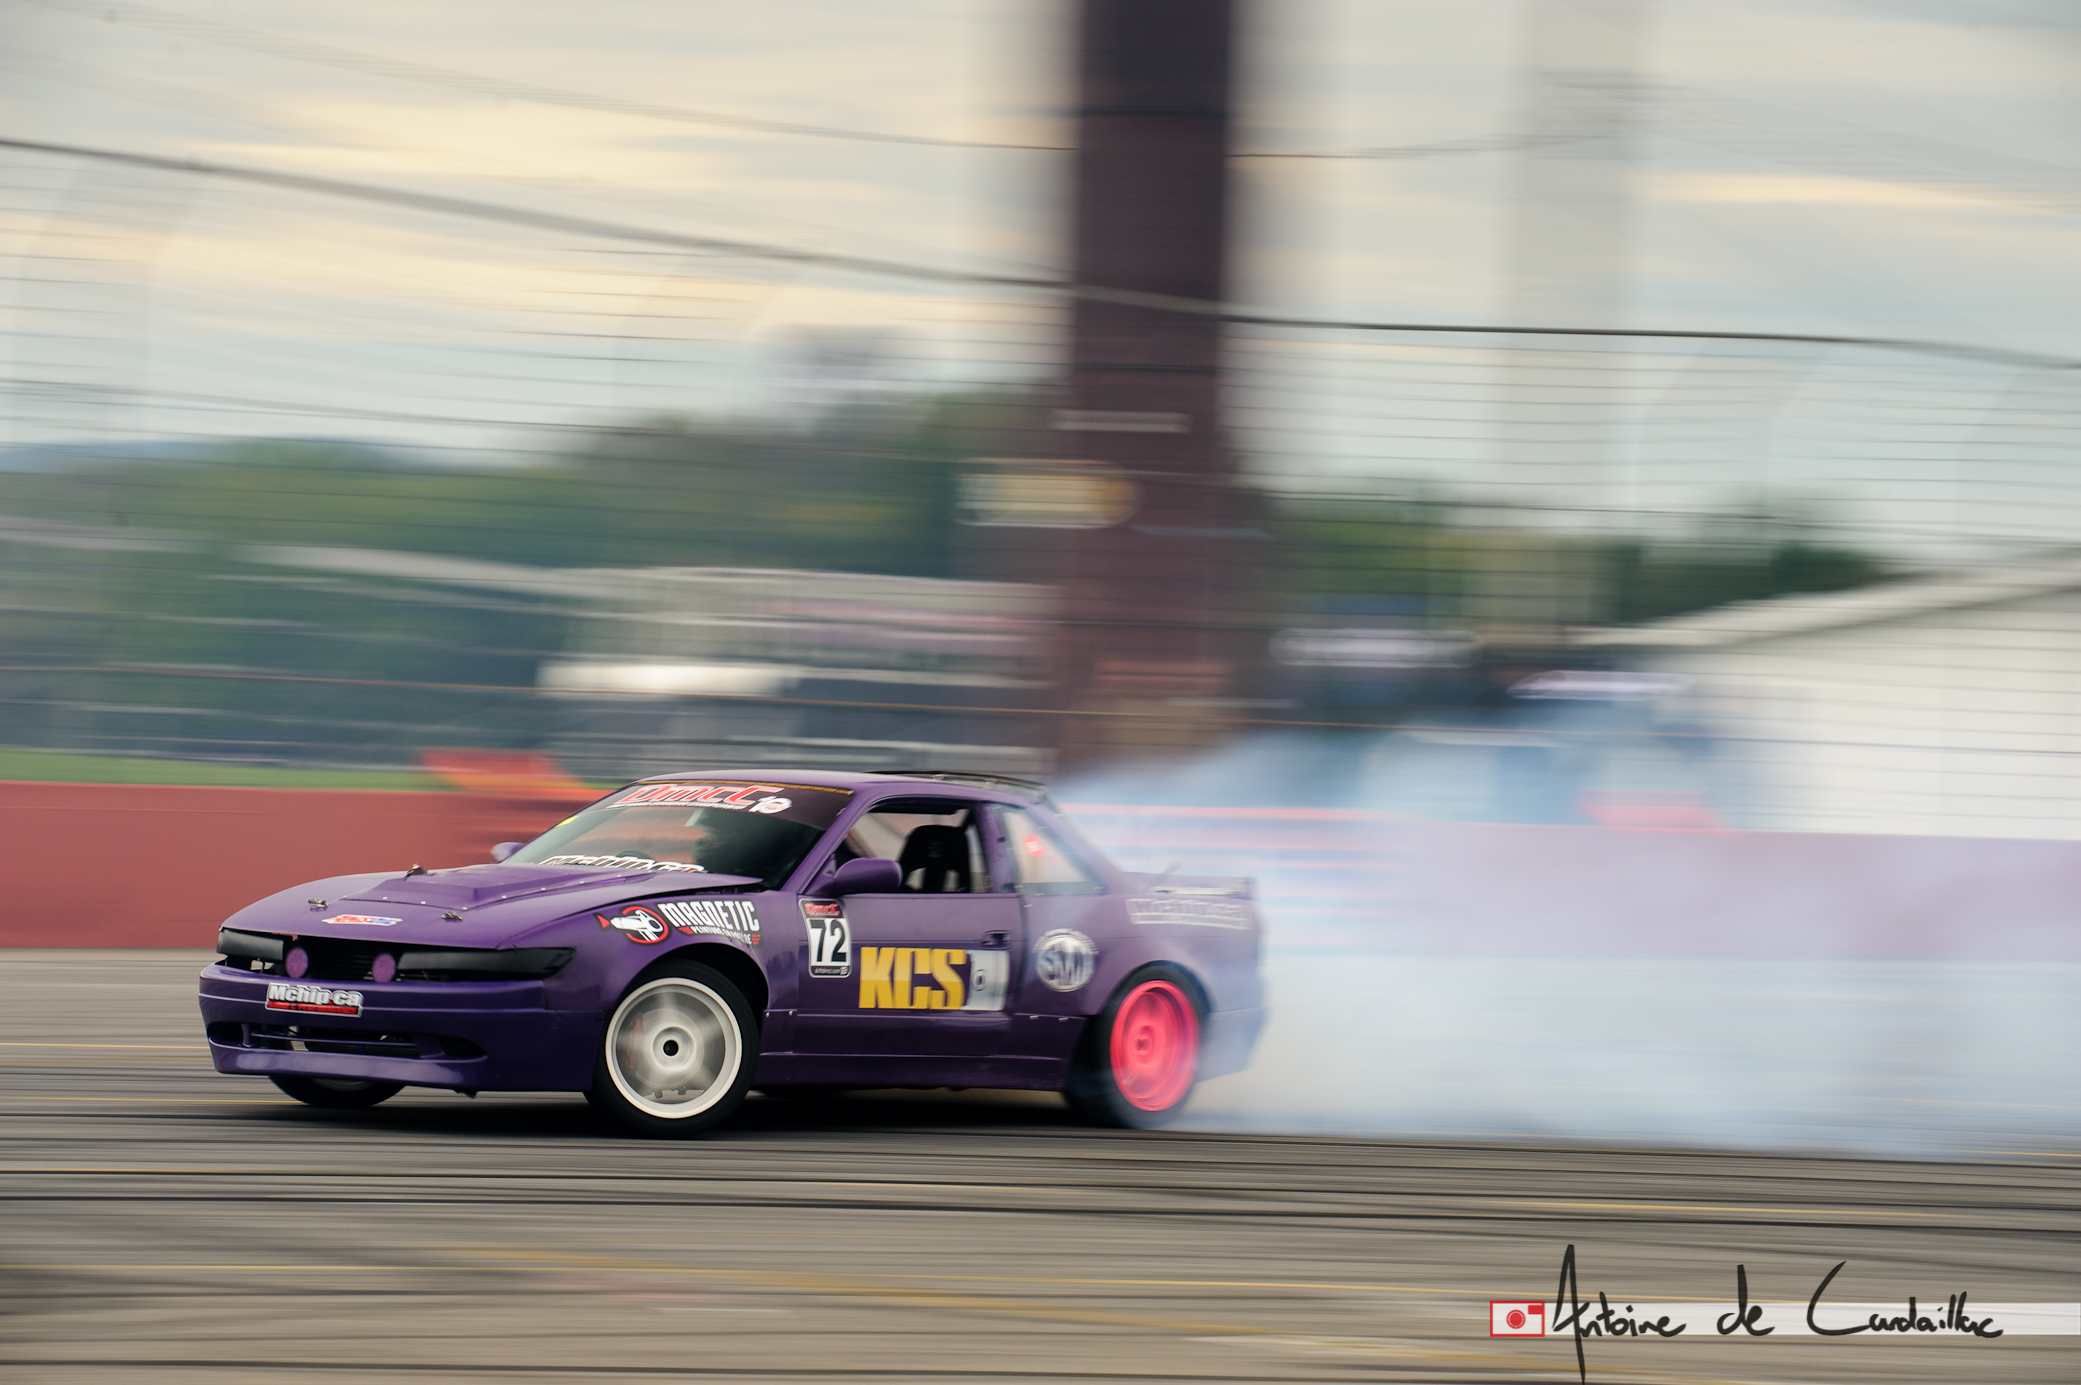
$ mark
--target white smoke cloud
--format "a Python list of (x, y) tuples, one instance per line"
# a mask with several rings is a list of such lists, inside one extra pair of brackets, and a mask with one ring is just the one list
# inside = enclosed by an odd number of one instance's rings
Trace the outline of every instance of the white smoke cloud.
[[(1623, 844), (1638, 878), (1563, 882), (1577, 897), (1548, 900), (1552, 918), (1593, 921), (1606, 895), (1679, 899), (1711, 890), (1712, 914), (1670, 915), (1667, 947), (1634, 925), (1631, 948), (1585, 927), (1465, 928), (1446, 880), (1407, 890), (1412, 823), (1355, 809), (1379, 791), (1363, 774), (1317, 775), (1315, 766), (1356, 758), (1349, 743), (1327, 748), (1286, 738), (1241, 744), (1175, 769), (1112, 772), (1059, 790), (1089, 834), (1132, 868), (1249, 873), (1259, 877), (1272, 1017), (1251, 1070), (1204, 1084), (1184, 1124), (1214, 1130), (1587, 1140), (1705, 1147), (1963, 1155), (2026, 1150), (2081, 1137), (2070, 1064), (2081, 1043), (2081, 961), (1972, 959), (1973, 944), (1999, 922), (2000, 904), (1968, 891), (1930, 906), (1958, 955), (1921, 960), (1893, 955), (1868, 918), (1831, 936), (1823, 900), (1801, 879), (1685, 879), (1699, 857), (1697, 838), (1630, 835)], [(1763, 955), (1683, 956), (1698, 934), (1755, 914)], [(1931, 947), (1926, 918), (1919, 934), (1901, 928), (1902, 949)], [(1466, 894), (1494, 898), (1491, 881), (1466, 879)], [(1506, 875), (1523, 864), (1500, 858), (1481, 868)], [(1873, 879), (1870, 892), (1883, 901), (1896, 883)], [(1328, 815), (1294, 818), (1297, 800)], [(1338, 850), (1304, 851), (1310, 836)], [(1798, 926), (1772, 928), (1792, 910)], [(1534, 829), (1601, 835), (1603, 829)], [(1286, 815), (1245, 810), (1278, 804)]]

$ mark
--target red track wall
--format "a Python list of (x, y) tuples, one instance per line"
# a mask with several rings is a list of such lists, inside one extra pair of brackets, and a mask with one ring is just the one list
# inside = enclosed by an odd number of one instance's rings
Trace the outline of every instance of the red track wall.
[[(1654, 833), (1595, 828), (1395, 821), (1373, 813), (1095, 806), (1078, 809), (1092, 835), (1130, 861), (1183, 862), (1186, 872), (1255, 869), (1277, 908), (1280, 945), (1438, 955), (1507, 956), (2081, 960), (2081, 843), (1741, 832)], [(486, 861), (493, 842), (532, 837), (591, 796), (563, 800), (468, 793), (406, 793), (0, 783), (0, 947), (209, 947), (223, 918), (265, 894), (329, 875)]]
[(0, 947), (208, 947), (224, 917), (265, 894), (320, 877), (421, 864), (431, 868), (486, 860), (493, 842), (532, 837), (575, 806), (461, 793), (375, 792), (0, 782)]

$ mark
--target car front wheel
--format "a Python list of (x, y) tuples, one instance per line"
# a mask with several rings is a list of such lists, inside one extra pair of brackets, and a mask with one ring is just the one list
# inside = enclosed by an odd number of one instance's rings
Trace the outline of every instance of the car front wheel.
[(1138, 969), (1123, 982), (1085, 1032), (1074, 1056), (1065, 1098), (1074, 1110), (1096, 1125), (1151, 1129), (1168, 1124), (1182, 1112), (1197, 1082), (1202, 1021), (1197, 988), (1181, 968), (1159, 962)]
[(687, 1136), (712, 1128), (728, 1118), (742, 1102), (749, 1086), (756, 1054), (756, 1028), (748, 1005), (735, 985), (718, 970), (690, 961), (639, 977), (621, 999), (605, 1027), (588, 1100), (631, 1132), (657, 1137)]

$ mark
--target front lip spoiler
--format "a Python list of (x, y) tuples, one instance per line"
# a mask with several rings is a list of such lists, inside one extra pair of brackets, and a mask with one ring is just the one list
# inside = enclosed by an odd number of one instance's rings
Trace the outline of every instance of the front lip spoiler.
[[(486, 981), (355, 983), (365, 998), (358, 1017), (292, 1016), (265, 1008), (267, 986), (283, 978), (212, 964), (200, 972), (198, 1002), (205, 1027), (307, 1025), (369, 1034), (405, 1034), (466, 1040), (482, 1051), (482, 1057), (438, 1052), (422, 1038), (420, 1056), (318, 1052), (249, 1047), (250, 1030), (217, 1033), (233, 1042), (209, 1042), (210, 1057), (219, 1072), (261, 1076), (298, 1075), (396, 1082), (414, 1086), (499, 1091), (584, 1091), (591, 1085), (603, 1016), (593, 1011), (564, 1011), (545, 1007), (545, 982), (518, 978)], [(327, 1035), (327, 1040), (350, 1044), (354, 1039)]]
[(265, 1076), (286, 1075), (398, 1082), (406, 1085), (477, 1090), (482, 1088), (488, 1057), (432, 1059), (259, 1049), (219, 1044), (212, 1040), (209, 1045), (214, 1065), (220, 1073)]

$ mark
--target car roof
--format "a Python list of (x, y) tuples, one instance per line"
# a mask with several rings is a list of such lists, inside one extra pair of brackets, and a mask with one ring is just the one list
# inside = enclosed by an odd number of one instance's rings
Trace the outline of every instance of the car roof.
[(883, 786), (901, 787), (907, 784), (926, 789), (951, 787), (981, 790), (1039, 802), (1048, 802), (1046, 787), (1038, 781), (974, 771), (954, 770), (847, 771), (776, 768), (771, 766), (748, 769), (729, 767), (680, 770), (646, 777), (636, 782), (652, 783), (707, 779), (752, 780), (762, 782), (785, 781), (812, 786), (859, 790)]

